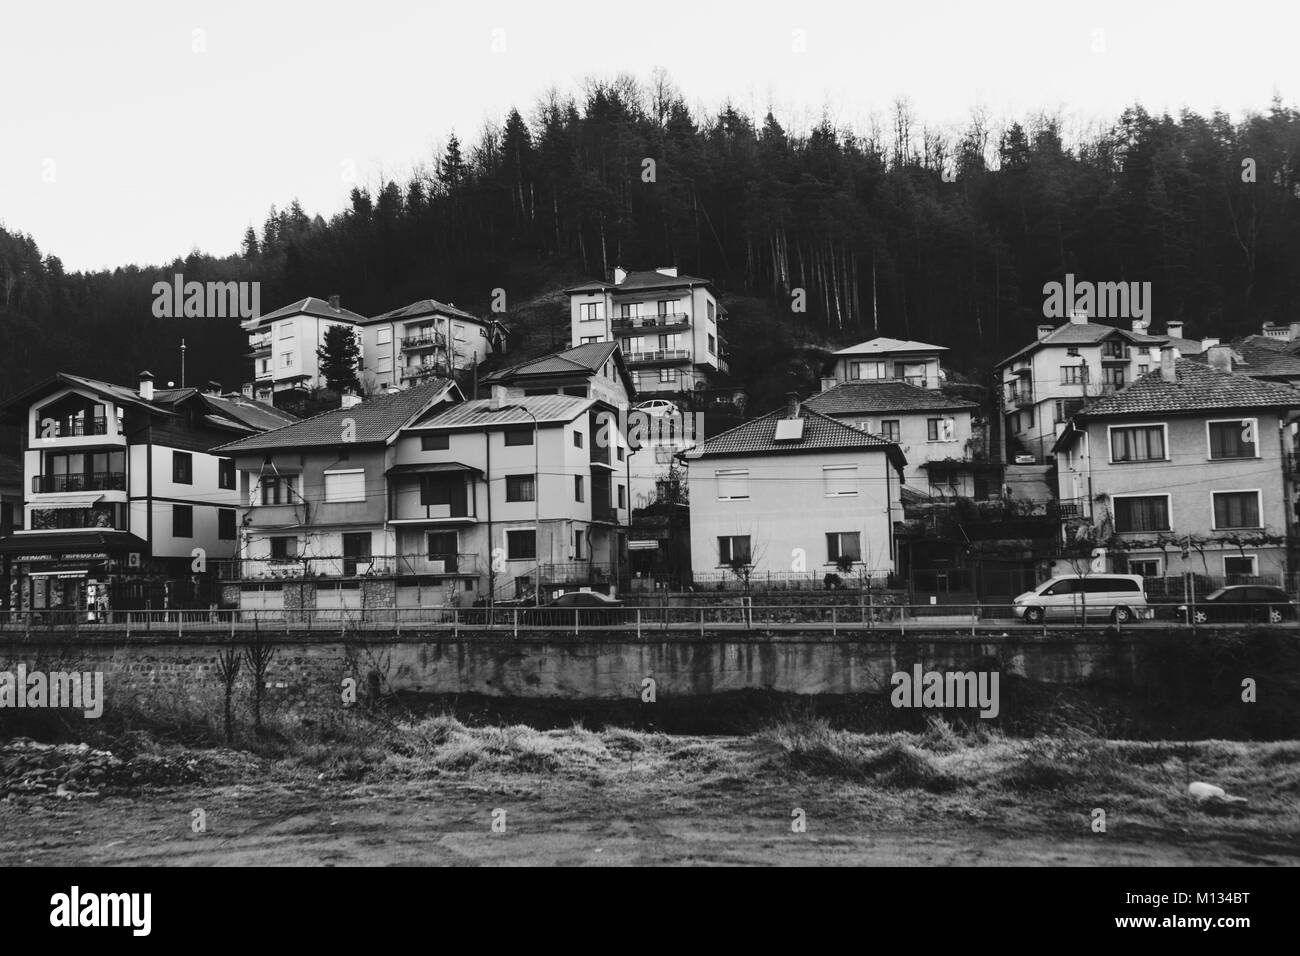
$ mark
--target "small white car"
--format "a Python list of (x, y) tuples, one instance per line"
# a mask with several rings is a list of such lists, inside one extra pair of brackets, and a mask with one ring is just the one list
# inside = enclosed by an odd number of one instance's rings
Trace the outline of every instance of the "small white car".
[(673, 402), (662, 399), (656, 399), (641, 402), (634, 405), (634, 410), (653, 416), (675, 414), (679, 412), (678, 408)]
[(1121, 625), (1132, 620), (1150, 618), (1152, 613), (1145, 598), (1143, 578), (1139, 575), (1098, 573), (1082, 575), (1077, 574), (1057, 576), (1014, 598), (1014, 616), (1026, 623), (1036, 624), (1052, 620), (1066, 621), (1090, 618), (1107, 618)]

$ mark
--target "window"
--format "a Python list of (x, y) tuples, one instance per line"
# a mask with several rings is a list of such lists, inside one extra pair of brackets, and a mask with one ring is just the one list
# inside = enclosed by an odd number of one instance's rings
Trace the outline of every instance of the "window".
[(955, 419), (947, 417), (942, 418), (930, 418), (927, 423), (928, 441), (933, 442), (948, 442), (955, 441)]
[(449, 450), (449, 435), (445, 434), (425, 434), (421, 436), (421, 451)]
[(707, 301), (707, 317), (709, 321), (715, 321), (716, 315), (716, 304), (712, 301)]
[(506, 531), (507, 549), (507, 555), (509, 560), (535, 559), (536, 555), (536, 539), (534, 530)]
[(620, 317), (624, 319), (630, 319), (633, 315), (633, 305), (630, 303), (622, 303), (619, 305), (620, 313)]
[(453, 516), (465, 515), (466, 499), (464, 491), (464, 480), (457, 476), (441, 475), (424, 475), (421, 479), (421, 506), (453, 506)]
[(282, 353), (282, 366), (287, 367), (294, 365), (294, 353), (290, 352)]
[(1144, 577), (1157, 577), (1161, 576), (1161, 560), (1158, 558), (1147, 558), (1145, 559), (1129, 559), (1128, 564), (1128, 573), (1133, 574), (1140, 575)]
[(583, 433), (579, 431), (575, 430), (573, 434), (573, 442), (575, 448), (583, 448)]
[(427, 536), (428, 555), (430, 559), (436, 559), (446, 556), (456, 555), (458, 551), (457, 533), (453, 531), (447, 532), (430, 532)]
[(1215, 530), (1228, 529), (1260, 528), (1260, 493), (1256, 491), (1232, 491), (1212, 493), (1214, 526)]
[(896, 442), (901, 439), (901, 426), (899, 420), (881, 420), (881, 435), (891, 441)]
[(837, 563), (842, 559), (856, 562), (861, 560), (860, 537), (858, 532), (826, 533), (828, 559), (829, 563)]
[(1067, 350), (1067, 356), (1072, 357), (1078, 357), (1080, 353), (1078, 347), (1068, 347)]
[(172, 451), (172, 462), (173, 482), (180, 484), (193, 484), (193, 463), (191, 453)]
[(581, 304), (580, 309), (581, 321), (598, 321), (602, 319), (600, 307), (602, 303), (594, 302)]
[(580, 502), (584, 502), (584, 477), (580, 475), (574, 476), (575, 492), (575, 501)]
[(533, 430), (530, 428), (510, 428), (505, 430), (504, 435), (504, 442), (506, 446), (521, 446), (533, 444)]
[(1018, 433), (1022, 431), (1021, 422), (1021, 418), (1019, 413), (1013, 413), (1008, 416), (1008, 431)]
[(675, 302), (672, 300), (661, 300), (657, 302), (657, 314), (660, 316), (665, 316), (672, 313)]
[(1169, 502), (1167, 494), (1152, 496), (1117, 496), (1113, 499), (1115, 530), (1121, 533), (1138, 532), (1171, 531), (1169, 517)]
[(378, 345), (392, 344), (392, 327), (385, 327), (377, 330), (377, 338), (376, 340)]
[(287, 339), (293, 336), (293, 324), (287, 322), (282, 324), (278, 328), (278, 339)]
[(1258, 457), (1258, 445), (1257, 438), (1258, 422), (1254, 419), (1211, 421), (1207, 423), (1209, 446), (1209, 458), (1214, 460)]
[(1257, 574), (1257, 555), (1231, 556), (1224, 555), (1223, 562), (1225, 575), (1253, 576)]
[(1138, 375), (1146, 375), (1149, 371), (1149, 365), (1145, 364), (1140, 364), (1138, 367)]
[(672, 369), (661, 369), (659, 372), (659, 381), (662, 383), (672, 383), (676, 381), (676, 372)]
[(583, 560), (583, 541), (584, 535), (583, 530), (575, 529), (573, 533), (574, 555), (575, 560)]
[(461, 323), (458, 322), (453, 324), (453, 339), (457, 341), (464, 341), (465, 337), (465, 326)]
[(599, 343), (602, 339), (602, 337), (598, 335), (593, 336), (586, 336), (580, 337), (580, 344), (594, 344)]
[(365, 471), (359, 470), (324, 472), (325, 503), (365, 502), (366, 498), (365, 489)]
[(626, 508), (626, 488), (621, 484), (617, 486), (617, 507), (621, 509)]
[(295, 558), (298, 552), (298, 542), (296, 537), (288, 536), (270, 537), (270, 556), (272, 560), (289, 560)]
[(882, 380), (886, 378), (886, 363), (882, 361), (861, 361), (849, 363), (849, 379), (854, 380)]
[(856, 496), (858, 492), (857, 465), (823, 466), (823, 485), (825, 497), (833, 497)]
[(218, 488), (232, 490), (236, 488), (236, 472), (234, 459), (218, 459)]
[(740, 564), (749, 564), (751, 560), (750, 536), (719, 536), (718, 541), (719, 563), (723, 565)]
[(1032, 428), (1034, 425), (1034, 410), (1032, 406), (1024, 410), (1024, 422), (1026, 428)]
[(535, 500), (535, 475), (514, 475), (506, 477), (506, 502), (523, 502)]
[(717, 496), (719, 500), (740, 500), (749, 498), (748, 487), (748, 470), (715, 470), (715, 476), (717, 483)]
[(223, 508), (218, 510), (218, 538), (221, 540), (234, 540), (236, 537), (236, 514), (235, 509)]
[(297, 481), (297, 475), (285, 475), (287, 476), (272, 477), (264, 476), (260, 479), (261, 495), (261, 505), (293, 504), (296, 499)]
[(1086, 372), (1087, 366), (1062, 366), (1060, 369), (1060, 382), (1063, 384), (1083, 384), (1087, 379)]
[(1124, 386), (1126, 379), (1126, 371), (1123, 367), (1103, 368), (1103, 382), (1117, 386)]
[(625, 451), (624, 446), (620, 445), (616, 447), (616, 454), (617, 460), (621, 462), (624, 461), (625, 455)]
[(709, 354), (716, 354), (716, 340), (713, 334), (709, 333), (707, 336), (707, 349)]
[(174, 537), (193, 537), (193, 506), (173, 504), (172, 509), (172, 533)]
[(1111, 463), (1166, 460), (1164, 425), (1143, 425), (1142, 426), (1110, 427)]
[(1067, 421), (1080, 411), (1085, 403), (1085, 399), (1064, 399), (1054, 401), (1054, 422), (1061, 422)]

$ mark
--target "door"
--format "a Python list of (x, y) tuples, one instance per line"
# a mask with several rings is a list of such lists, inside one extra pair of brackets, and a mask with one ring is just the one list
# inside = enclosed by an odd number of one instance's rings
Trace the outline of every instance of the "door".
[(348, 576), (357, 575), (359, 566), (362, 573), (369, 570), (371, 555), (371, 533), (344, 533), (343, 538), (343, 575)]

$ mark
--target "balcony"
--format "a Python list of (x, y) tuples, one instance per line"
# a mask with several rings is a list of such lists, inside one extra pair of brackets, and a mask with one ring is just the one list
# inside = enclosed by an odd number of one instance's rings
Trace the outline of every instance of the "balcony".
[(403, 351), (442, 347), (445, 343), (444, 334), (437, 332), (412, 336), (406, 336), (401, 339), (401, 347)]
[(471, 553), (453, 553), (430, 555), (422, 552), (396, 555), (260, 558), (210, 560), (209, 565), (222, 581), (405, 576), (477, 576), (480, 572), (480, 555)]
[(1008, 404), (1020, 409), (1032, 407), (1034, 403), (1031, 393), (1027, 391), (1017, 390), (1008, 394)]
[[(53, 419), (55, 426), (54, 437), (75, 437), (99, 435), (109, 435), (108, 421), (106, 415), (89, 417), (57, 420)], [(45, 437), (43, 430), (47, 419), (37, 424), (42, 430), (42, 437)]]
[(248, 357), (256, 357), (268, 355), (272, 352), (272, 339), (270, 335), (253, 336), (249, 340), (249, 352), (245, 354)]
[(690, 317), (688, 313), (668, 313), (655, 315), (624, 317), (613, 319), (611, 323), (613, 329), (617, 331), (625, 331), (639, 329), (653, 329), (657, 330), (676, 329), (685, 329), (690, 327)]
[(629, 365), (673, 364), (690, 361), (691, 353), (689, 349), (664, 349), (660, 350), (627, 353), (626, 359)]
[(122, 472), (99, 472), (94, 473), (51, 475), (43, 475), (33, 476), (32, 492), (38, 494), (85, 491), (126, 491), (126, 474)]
[(400, 381), (418, 381), (438, 375), (442, 370), (441, 366), (431, 363), (427, 364), (405, 366), (400, 369)]

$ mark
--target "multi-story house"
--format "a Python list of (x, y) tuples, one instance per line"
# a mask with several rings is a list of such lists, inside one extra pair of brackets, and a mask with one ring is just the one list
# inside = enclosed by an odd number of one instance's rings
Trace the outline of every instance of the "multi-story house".
[[(1300, 355), (1295, 354), (1286, 341), (1266, 335), (1249, 335), (1235, 340), (1230, 344), (1232, 365), (1235, 372), (1255, 378), (1300, 387)], [(1196, 360), (1208, 362), (1208, 352), (1193, 356)]]
[(897, 444), (808, 409), (792, 398), (786, 407), (709, 438), (683, 456), (688, 466), (692, 571), (697, 585), (733, 578), (822, 578), (826, 573), (880, 576), (895, 569), (894, 521), (901, 517), (901, 490), (906, 461)]
[(589, 282), (566, 290), (571, 304), (571, 343), (575, 345), (619, 341), (636, 391), (644, 396), (660, 393), (689, 393), (718, 385), (728, 372), (726, 338), (720, 329), (728, 316), (709, 280), (679, 274), (674, 266), (654, 270), (629, 272), (617, 267), (610, 282)]
[(1287, 386), (1253, 378), (1233, 371), (1230, 347), (1211, 347), (1208, 364), (1180, 357), (1166, 346), (1152, 372), (1079, 411), (1055, 444), (1063, 525), (1062, 540), (1078, 556), (1102, 548), (1113, 570), (1155, 576), (1189, 573), (1233, 578), (1280, 574), (1287, 569), (1288, 543), (1295, 535), (1296, 459), (1287, 418), (1300, 407), (1300, 393)]
[(496, 371), (484, 377), (480, 383), (485, 387), (504, 386), (511, 397), (557, 394), (600, 399), (616, 407), (629, 405), (636, 393), (621, 350), (614, 341), (580, 345)]
[(363, 390), (369, 395), (386, 386), (404, 387), (438, 377), (454, 378), (456, 373), (482, 363), (491, 354), (505, 351), (505, 329), (500, 322), (480, 318), (454, 306), (431, 299), (423, 299), (370, 319), (359, 319), (357, 324), (362, 338), (362, 360), (359, 375)]
[[(227, 601), (248, 610), (281, 611), (287, 608), (345, 609), (396, 604), (397, 571), (387, 492), (387, 472), (394, 464), (394, 444), (400, 429), (431, 409), (462, 399), (455, 384), (438, 378), (403, 390), (396, 390), (271, 431), (224, 445), (219, 451), (233, 459), (242, 509), (238, 557), (226, 570)], [(363, 580), (370, 591), (363, 595)]]
[(292, 416), (240, 397), (205, 393), (192, 388), (155, 390), (151, 373), (142, 372), (138, 390), (64, 373), (18, 396), (3, 407), (0, 418), (23, 429), (23, 512), (20, 526), (0, 543), (0, 549), (12, 556), (14, 606), (26, 610), (65, 609), (91, 612), (114, 608), (185, 606), (206, 603), (207, 593), (196, 593), (208, 564), (235, 554), (238, 498), (233, 462), (213, 449), (233, 438), (292, 420)]
[(627, 482), (628, 448), (618, 428), (618, 408), (600, 399), (551, 393), (523, 396), (498, 383), (492, 397), (434, 409), (403, 429), (395, 445), (388, 492), (398, 555), (419, 574), (458, 573), (464, 583), (458, 593), (449, 590), (441, 603), (464, 603), (481, 596), (499, 600), (540, 595), (545, 602), (562, 590), (585, 587), (611, 592), (625, 575), (625, 533), (630, 507)]
[(900, 381), (919, 388), (937, 390), (947, 381), (941, 366), (941, 356), (948, 348), (910, 340), (902, 340), (886, 337), (877, 338), (834, 352), (831, 373), (836, 382), (857, 382)]
[(317, 351), (324, 343), (326, 330), (335, 324), (352, 328), (366, 318), (340, 306), (338, 296), (331, 296), (328, 301), (313, 297), (308, 297), (267, 314), (248, 319), (240, 325), (248, 334), (249, 348), (248, 357), (253, 360), (254, 388), (258, 400), (269, 402), (274, 393), (294, 388), (313, 388), (324, 384)]

